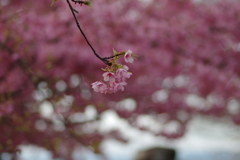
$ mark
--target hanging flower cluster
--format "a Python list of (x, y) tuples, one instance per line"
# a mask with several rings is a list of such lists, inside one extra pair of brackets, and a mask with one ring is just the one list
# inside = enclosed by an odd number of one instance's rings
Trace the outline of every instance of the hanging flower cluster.
[(132, 74), (131, 72), (128, 72), (129, 68), (125, 65), (118, 64), (117, 62), (116, 62), (119, 56), (124, 55), (124, 58), (125, 62), (129, 63), (133, 63), (135, 56), (132, 52), (133, 51), (129, 50), (126, 52), (119, 52), (119, 53), (114, 50), (113, 51), (114, 55), (112, 59), (108, 62), (112, 64), (104, 69), (101, 69), (106, 72), (104, 73), (103, 74), (103, 80), (97, 81), (93, 83), (92, 84), (92, 88), (93, 88), (95, 92), (105, 93), (114, 93), (120, 90), (123, 91), (124, 91), (124, 86), (126, 86), (128, 84), (125, 82), (128, 77), (129, 79)]

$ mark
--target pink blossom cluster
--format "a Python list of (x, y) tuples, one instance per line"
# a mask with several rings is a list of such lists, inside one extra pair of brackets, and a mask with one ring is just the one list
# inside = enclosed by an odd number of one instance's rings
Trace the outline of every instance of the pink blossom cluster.
[(0, 117), (6, 114), (8, 114), (12, 112), (13, 110), (13, 106), (11, 102), (5, 102), (7, 103), (0, 104)]
[[(108, 67), (104, 70), (107, 72), (103, 73), (103, 80), (105, 81), (97, 81), (93, 83), (92, 84), (92, 88), (93, 88), (95, 92), (105, 93), (114, 93), (120, 90), (123, 91), (124, 91), (124, 86), (126, 86), (128, 84), (125, 82), (128, 77), (129, 79), (132, 74), (131, 72), (128, 72), (128, 68), (129, 69), (126, 65), (122, 66), (121, 64), (117, 64), (116, 65), (115, 60), (111, 61), (114, 63), (111, 65), (116, 67)], [(132, 51), (130, 50), (126, 51), (124, 57), (125, 62), (130, 63), (131, 63), (135, 60), (133, 58)], [(114, 68), (117, 67), (117, 69)]]

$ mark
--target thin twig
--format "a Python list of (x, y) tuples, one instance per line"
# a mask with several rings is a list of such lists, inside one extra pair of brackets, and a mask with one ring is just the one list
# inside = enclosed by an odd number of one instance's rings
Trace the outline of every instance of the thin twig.
[(124, 53), (126, 52), (121, 52), (117, 54), (112, 56), (101, 58), (104, 59), (109, 59), (122, 55), (126, 54)]
[[(97, 54), (93, 47), (88, 40), (85, 34), (81, 28), (79, 23), (74, 12), (77, 10), (73, 9), (73, 8), (70, 2), (68, 1), (70, 0), (66, 0), (72, 13), (78, 28), (86, 41), (89, 46), (93, 52), (96, 57), (98, 58), (107, 65), (111, 66), (111, 63), (106, 59), (104, 59)], [(73, 2), (78, 3), (80, 3), (80, 1), (75, 1), (73, 0)]]
[(70, 0), (76, 4), (77, 3), (81, 5), (84, 4), (84, 1), (78, 0)]
[(74, 12), (78, 13), (78, 11), (73, 8), (72, 9)]

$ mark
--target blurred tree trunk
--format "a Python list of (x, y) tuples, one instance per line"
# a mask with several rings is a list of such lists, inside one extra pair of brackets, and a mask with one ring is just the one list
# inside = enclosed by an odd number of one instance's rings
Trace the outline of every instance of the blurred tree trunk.
[(174, 160), (175, 158), (175, 151), (174, 149), (162, 148), (161, 148), (157, 147), (159, 148), (153, 148), (141, 151), (139, 151), (136, 155), (135, 160)]

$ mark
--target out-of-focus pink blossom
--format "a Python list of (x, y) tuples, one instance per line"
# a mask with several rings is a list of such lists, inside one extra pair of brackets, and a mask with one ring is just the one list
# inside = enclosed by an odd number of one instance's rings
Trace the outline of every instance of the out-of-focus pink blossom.
[(127, 72), (127, 70), (123, 68), (119, 68), (116, 72), (116, 77), (118, 81), (122, 82), (126, 80), (126, 78), (131, 78), (129, 77), (133, 74), (129, 72)]
[(7, 102), (3, 104), (0, 104), (0, 116), (11, 113), (13, 110), (14, 109), (12, 104), (9, 102)]
[(115, 76), (113, 72), (105, 72), (104, 74), (103, 72), (104, 81), (108, 82), (109, 81), (111, 83), (115, 81)]
[(124, 56), (125, 62), (129, 63), (133, 63), (134, 59), (132, 57), (132, 51), (130, 50), (128, 50), (125, 54)]
[(92, 83), (92, 88), (93, 88), (95, 92), (106, 93), (107, 85), (104, 83), (99, 81), (95, 81), (97, 82)]

